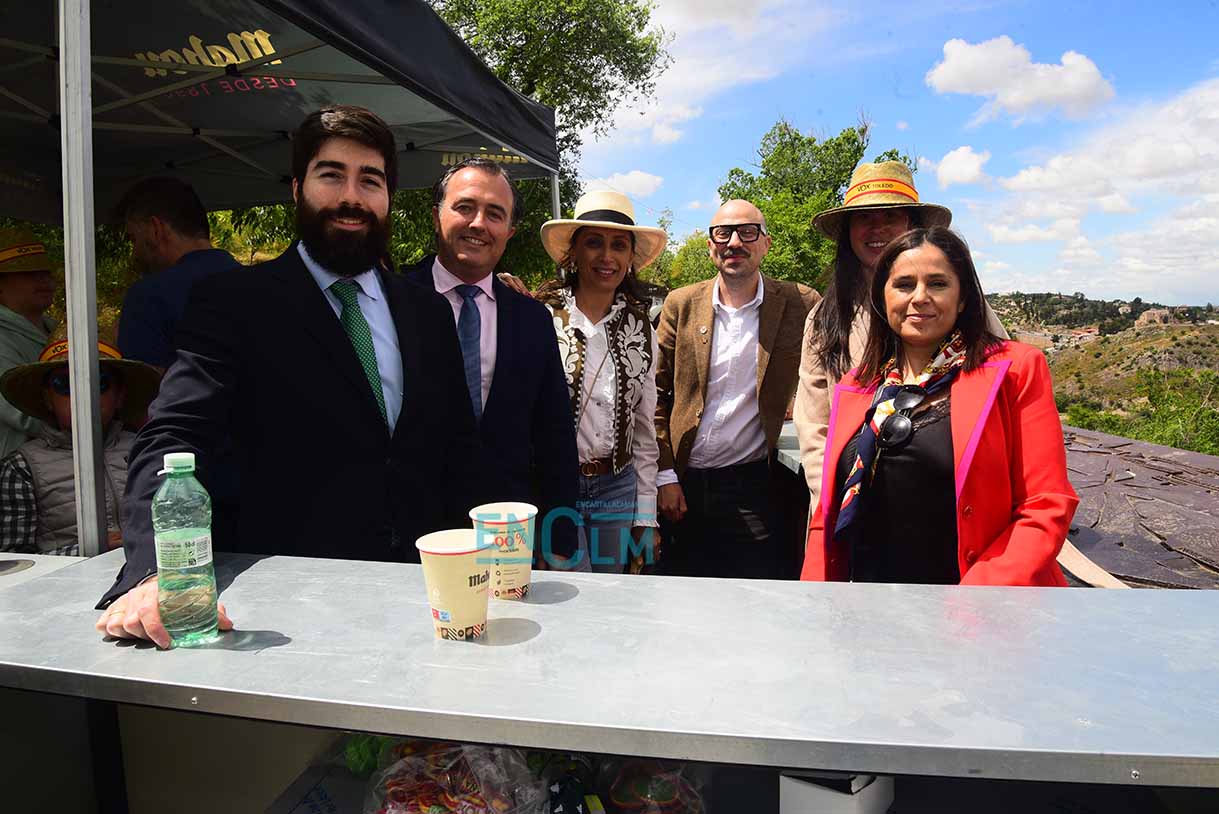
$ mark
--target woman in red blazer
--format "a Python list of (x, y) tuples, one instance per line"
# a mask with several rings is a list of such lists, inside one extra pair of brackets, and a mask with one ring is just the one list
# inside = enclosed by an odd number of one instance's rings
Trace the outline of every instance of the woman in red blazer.
[(1048, 367), (1039, 349), (1000, 339), (986, 331), (983, 295), (967, 246), (947, 228), (914, 229), (890, 243), (878, 264), (871, 288), (871, 307), (884, 319), (873, 319), (860, 365), (843, 377), (834, 390), (824, 462), (822, 496), (810, 522), (802, 579), (821, 580), (1060, 586), (1067, 584), (1055, 560), (1079, 501), (1067, 478), (1064, 444)]

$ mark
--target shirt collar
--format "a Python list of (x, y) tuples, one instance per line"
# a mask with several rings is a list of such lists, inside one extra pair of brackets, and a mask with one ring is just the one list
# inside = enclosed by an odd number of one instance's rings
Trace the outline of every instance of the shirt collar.
[(734, 309), (722, 302), (719, 292), (719, 275), (714, 279), (712, 300), (713, 308), (717, 311), (729, 310), (733, 311), (737, 311), (761, 306), (764, 298), (764, 279), (759, 273), (758, 280), (757, 290), (753, 299), (740, 308)]
[(569, 315), (569, 323), (572, 328), (579, 329), (587, 338), (597, 333), (600, 326), (606, 323), (620, 312), (626, 305), (625, 298), (620, 294), (616, 295), (613, 303), (610, 309), (602, 319), (595, 323), (579, 309), (573, 293), (569, 289), (563, 288), (563, 294)]
[[(444, 267), (437, 256), (434, 260), (432, 269), (435, 290), (441, 294), (446, 294), (460, 285), (466, 284), (462, 280), (454, 275)], [(493, 283), (494, 275), (489, 273), (481, 280), (475, 283), (489, 300), (495, 301)]]
[(299, 254), (304, 264), (319, 287), (324, 291), (328, 290), (335, 282), (346, 279), (356, 283), (362, 292), (371, 299), (376, 300), (381, 297), (381, 289), (378, 276), (373, 268), (352, 277), (343, 277), (323, 267), (309, 255), (304, 243), (300, 240), (297, 244)]

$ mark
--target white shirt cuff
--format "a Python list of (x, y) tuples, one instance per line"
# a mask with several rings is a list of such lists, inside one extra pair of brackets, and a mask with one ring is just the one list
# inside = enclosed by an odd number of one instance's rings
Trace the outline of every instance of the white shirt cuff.
[(668, 485), (678, 483), (679, 479), (674, 469), (666, 469), (658, 471), (656, 479), (657, 488)]

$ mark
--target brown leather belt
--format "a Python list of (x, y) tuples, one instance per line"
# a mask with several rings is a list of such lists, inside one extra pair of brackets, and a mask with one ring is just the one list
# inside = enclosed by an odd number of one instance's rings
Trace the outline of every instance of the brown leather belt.
[(580, 471), (581, 475), (588, 477), (611, 474), (613, 470), (612, 459), (608, 457), (580, 463)]

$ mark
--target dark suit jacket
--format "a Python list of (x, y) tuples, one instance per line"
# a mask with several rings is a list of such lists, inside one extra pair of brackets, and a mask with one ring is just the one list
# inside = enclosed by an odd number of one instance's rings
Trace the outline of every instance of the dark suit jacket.
[[(579, 465), (573, 416), (552, 319), (543, 304), (515, 292), (494, 278), (497, 320), (496, 367), (479, 429), (482, 453), (479, 468), (484, 477), (479, 485), (487, 501), (520, 500), (538, 505), (541, 519), (557, 509), (575, 509), (578, 492)], [(550, 542), (553, 551), (566, 557), (578, 547), (574, 523), (555, 513)], [(408, 280), (434, 293), (433, 256), (429, 256), (405, 271)], [(465, 405), (472, 420), (473, 409), (467, 394)], [(543, 524), (540, 519), (536, 532), (542, 540)], [(449, 322), (454, 325), (450, 305)]]
[(239, 458), (240, 503), (236, 515), (226, 506), (214, 505), (213, 546), (222, 551), (417, 562), (416, 537), (435, 529), (468, 527), (477, 440), (462, 370), (459, 346), (449, 304), (394, 275), (382, 274), (381, 280), (396, 327), (403, 366), (404, 400), (392, 439), (350, 341), (324, 295), (304, 265), (295, 245), (277, 259), (257, 266), (218, 273), (196, 284), (179, 327), (176, 357), (132, 449), (124, 508), (125, 565), (103, 605), (156, 570), (150, 503), (162, 480), (156, 474), (167, 451), (195, 451), (199, 478), (207, 487), (214, 453), (222, 441), (232, 437)]

